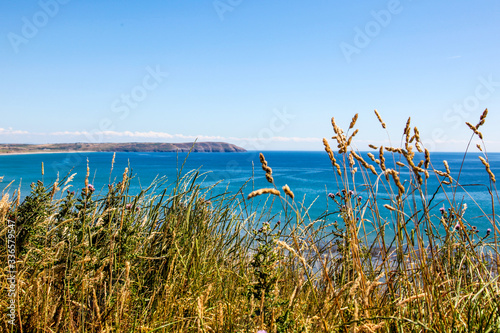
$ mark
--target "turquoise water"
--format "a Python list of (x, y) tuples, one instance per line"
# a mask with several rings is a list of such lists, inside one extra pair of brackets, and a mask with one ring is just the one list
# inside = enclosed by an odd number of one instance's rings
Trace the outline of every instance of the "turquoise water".
[[(187, 155), (186, 153), (117, 153), (113, 171), (110, 175), (112, 153), (62, 153), (58, 154), (0, 155), (0, 176), (4, 176), (2, 188), (13, 180), (12, 190), (20, 185), (23, 196), (29, 193), (31, 183), (42, 179), (40, 164), (44, 163), (44, 173), (43, 180), (47, 185), (56, 180), (58, 172), (61, 177), (69, 173), (76, 173), (72, 190), (77, 191), (83, 187), (88, 157), (90, 169), (90, 181), (98, 191), (106, 192), (108, 183), (120, 181), (125, 168), (129, 165), (135, 177), (132, 182), (131, 191), (136, 192), (150, 184), (156, 176), (166, 176), (170, 183), (175, 181), (177, 172)], [(326, 152), (304, 152), (270, 151), (264, 153), (269, 166), (273, 169), (273, 177), (278, 187), (288, 184), (295, 194), (296, 202), (303, 202), (307, 207), (314, 201), (309, 213), (313, 219), (323, 214), (328, 207), (332, 210), (336, 208), (332, 201), (328, 199), (328, 193), (338, 192), (337, 180)], [(221, 193), (227, 189), (235, 194), (246, 182), (250, 181), (244, 190), (245, 196), (254, 189), (271, 186), (266, 180), (260, 165), (258, 152), (245, 153), (192, 153), (186, 161), (183, 172), (198, 168), (203, 174), (204, 184), (208, 185), (220, 182), (213, 193)], [(467, 203), (468, 207), (466, 214), (467, 221), (483, 230), (492, 227), (469, 195), (481, 206), (486, 214), (492, 214), (491, 198), (485, 185), (489, 185), (489, 179), (482, 164), (475, 153), (468, 154), (462, 168), (463, 153), (435, 153), (430, 157), (435, 168), (444, 171), (443, 159), (448, 161), (453, 177), (458, 178), (458, 172), (461, 168), (460, 181), (468, 195), (460, 188), (455, 196), (455, 201)], [(368, 181), (358, 172), (356, 176), (356, 196), (361, 196), (365, 200), (368, 196), (364, 183)], [(489, 160), (494, 173), (500, 175), (500, 153), (489, 154)], [(433, 213), (439, 215), (439, 207), (449, 207), (445, 195), (439, 194), (434, 198), (435, 208)], [(432, 174), (428, 181), (428, 193), (430, 198), (439, 185), (437, 180)], [(378, 198), (388, 198), (383, 186), (379, 186)], [(368, 180), (374, 184), (378, 178), (371, 174)], [(387, 166), (392, 167), (389, 154), (386, 154)], [(332, 220), (339, 217), (337, 213), (327, 217)], [(401, 170), (402, 179), (410, 173)], [(415, 161), (424, 158), (417, 155)], [(451, 199), (453, 193), (449, 191)]]

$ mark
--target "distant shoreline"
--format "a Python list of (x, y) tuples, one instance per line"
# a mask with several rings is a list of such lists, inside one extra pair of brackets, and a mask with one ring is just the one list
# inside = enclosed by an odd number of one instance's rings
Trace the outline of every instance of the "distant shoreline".
[(0, 155), (28, 154), (51, 153), (71, 153), (94, 152), (246, 152), (246, 149), (226, 142), (195, 142), (175, 143), (153, 142), (139, 142), (117, 143), (80, 143), (35, 144), (0, 144)]
[(75, 153), (94, 153), (98, 151), (34, 151), (32, 152), (14, 152), (12, 153), (0, 152), (0, 156), (4, 156), (9, 155), (9, 156), (22, 155), (43, 154), (52, 154)]

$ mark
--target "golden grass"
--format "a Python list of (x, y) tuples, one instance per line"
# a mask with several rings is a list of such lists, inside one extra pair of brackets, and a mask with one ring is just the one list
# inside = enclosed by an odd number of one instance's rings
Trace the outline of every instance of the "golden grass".
[[(168, 185), (159, 180), (136, 195), (129, 194), (131, 172), (126, 168), (120, 182), (109, 187), (107, 193), (98, 194), (89, 186), (90, 164), (82, 188), (75, 193), (67, 192), (74, 175), (69, 175), (48, 186), (41, 181), (33, 185), (31, 193), (21, 202), (19, 189), (12, 200), (5, 194), (0, 201), (0, 259), (7, 264), (6, 238), (9, 220), (16, 225), (17, 314), (15, 327), (9, 326), (5, 311), (0, 326), (3, 332), (255, 332), (262, 329), (271, 332), (500, 332), (499, 265), (497, 216), (485, 214), (493, 229), (479, 234), (467, 215), (465, 206), (453, 198), (454, 191), (462, 186), (447, 162), (443, 161), (444, 171), (436, 169), (416, 127), (411, 128), (409, 118), (403, 130), (403, 147), (369, 145), (379, 155), (360, 153), (353, 145), (358, 115), (354, 115), (345, 134), (332, 117), (336, 150), (324, 139), (323, 144), (332, 164), (339, 191), (328, 195), (331, 208), (320, 217), (311, 217), (307, 207), (294, 199), (295, 195), (288, 185), (278, 185), (263, 154), (259, 156), (266, 178), (274, 187), (214, 195), (211, 187), (204, 187), (197, 170), (189, 172)], [(0, 272), (1, 291), (0, 308), (6, 308), (9, 302), (6, 265)], [(491, 180), (486, 186), (494, 204), (496, 196), (495, 178), (485, 153), (481, 159)], [(277, 207), (253, 205), (256, 200), (281, 205), (279, 216), (275, 216)], [(428, 187), (428, 177), (436, 177), (440, 182), (437, 190)], [(487, 113), (486, 109), (475, 128), (483, 127)], [(434, 197), (438, 193), (449, 199), (438, 202)], [(386, 127), (376, 110), (378, 121)]]

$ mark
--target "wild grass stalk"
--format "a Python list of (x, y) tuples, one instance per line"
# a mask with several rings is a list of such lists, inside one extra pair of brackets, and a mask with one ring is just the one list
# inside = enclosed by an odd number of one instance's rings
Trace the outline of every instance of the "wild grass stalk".
[[(458, 199), (457, 190), (466, 191), (458, 170), (450, 170), (449, 163), (433, 161), (409, 118), (402, 133), (401, 147), (369, 145), (373, 153), (360, 153), (354, 146), (357, 118), (355, 114), (346, 132), (332, 119), (336, 149), (324, 138), (323, 143), (332, 164), (332, 176), (337, 180), (338, 192), (328, 194), (329, 211), (318, 217), (311, 216), (307, 207), (297, 199), (292, 188), (273, 175), (272, 166), (261, 153), (260, 161), (270, 186), (262, 189), (241, 188), (238, 193), (214, 192), (214, 186), (205, 186), (198, 170), (183, 172), (181, 166), (176, 180), (171, 184), (161, 177), (135, 195), (129, 192), (133, 174), (126, 167), (119, 183), (111, 182), (105, 192), (99, 194), (91, 183), (89, 163), (84, 185), (73, 184), (73, 174), (48, 185), (42, 181), (32, 184), (31, 192), (21, 202), (19, 189), (12, 200), (4, 191), (0, 203), (0, 278), (1, 288), (0, 309), (7, 309), (7, 237), (9, 220), (14, 222), (16, 231), (17, 319), (14, 326), (8, 324), (7, 311), (3, 311), (0, 326), (4, 332), (255, 332), (262, 329), (271, 332), (500, 332), (498, 227), (494, 209), (498, 196), (484, 141), (480, 145), (482, 163), (490, 180), (484, 187), (491, 197), (493, 213), (484, 217), (492, 225), (485, 235), (468, 222), (466, 204)], [(468, 124), (474, 135), (483, 140), (478, 128), (485, 123), (486, 111), (475, 126)], [(433, 189), (428, 181), (434, 176), (440, 185)], [(374, 111), (382, 127), (387, 128), (379, 113)], [(439, 194), (446, 198), (444, 203), (436, 199)], [(70, 185), (80, 189), (71, 193)]]

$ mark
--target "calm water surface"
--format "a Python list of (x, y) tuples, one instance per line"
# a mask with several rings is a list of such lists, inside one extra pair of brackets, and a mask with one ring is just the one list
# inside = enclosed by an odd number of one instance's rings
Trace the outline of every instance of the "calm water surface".
[[(31, 183), (42, 179), (40, 164), (44, 163), (44, 173), (43, 180), (47, 185), (56, 180), (58, 173), (61, 178), (69, 173), (76, 173), (72, 190), (78, 191), (83, 187), (88, 159), (90, 168), (90, 180), (97, 190), (105, 193), (108, 184), (120, 181), (125, 168), (130, 167), (134, 176), (130, 191), (135, 194), (148, 185), (158, 176), (166, 176), (168, 184), (174, 182), (178, 171), (186, 159), (187, 153), (117, 153), (114, 167), (111, 173), (112, 153), (60, 153), (54, 154), (7, 155), (0, 156), (0, 176), (4, 176), (2, 189), (12, 181), (11, 189), (16, 188), (20, 185), (23, 196), (29, 193)], [(287, 183), (294, 193), (297, 201), (309, 206), (314, 202), (310, 211), (311, 218), (319, 217), (328, 207), (332, 210), (336, 207), (326, 194), (338, 192), (337, 180), (326, 152), (306, 152), (270, 151), (264, 153), (269, 166), (273, 169), (273, 174), (276, 184), (280, 187)], [(204, 184), (209, 185), (221, 182), (214, 190), (214, 194), (228, 190), (235, 193), (246, 183), (245, 195), (256, 189), (269, 186), (260, 165), (258, 151), (244, 153), (191, 153), (185, 162), (182, 173), (198, 168), (203, 175)], [(435, 153), (430, 156), (435, 168), (444, 171), (442, 160), (448, 160), (453, 176), (457, 179), (460, 168), (460, 183), (464, 186), (455, 195), (455, 201), (467, 203), (468, 207), (466, 215), (468, 222), (484, 230), (491, 226), (484, 217), (478, 205), (488, 214), (492, 213), (491, 198), (485, 185), (489, 185), (489, 179), (476, 154), (469, 153), (463, 165), (463, 153)], [(364, 185), (369, 179), (364, 179), (358, 171), (356, 178), (356, 194), (364, 198), (369, 197)], [(500, 175), (500, 153), (488, 154), (493, 173)], [(441, 193), (434, 198), (435, 208), (433, 213), (439, 215), (439, 207), (449, 207), (446, 196)], [(437, 179), (432, 174), (428, 181), (429, 199), (439, 186)], [(379, 186), (378, 198), (389, 198), (383, 186)], [(369, 181), (375, 183), (378, 177), (370, 175)], [(403, 179), (410, 174), (402, 170), (400, 175)], [(338, 214), (333, 214), (328, 217), (332, 221), (338, 218)], [(386, 154), (388, 168), (393, 163)], [(416, 155), (416, 162), (424, 157)], [(450, 190), (448, 198), (453, 198)]]

